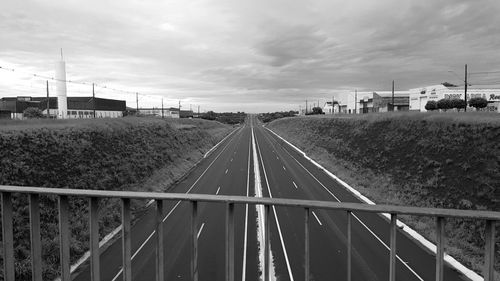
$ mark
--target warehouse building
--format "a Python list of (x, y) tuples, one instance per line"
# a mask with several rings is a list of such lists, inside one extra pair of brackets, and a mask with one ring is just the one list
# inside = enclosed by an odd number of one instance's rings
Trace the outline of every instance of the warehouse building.
[[(441, 84), (436, 85), (410, 89), (410, 110), (424, 112), (426, 111), (425, 106), (428, 101), (437, 101), (441, 99), (464, 99), (465, 95), (465, 91), (464, 86), (445, 86)], [(475, 86), (473, 85), (468, 87), (467, 92), (467, 100), (478, 97), (485, 98), (488, 102), (488, 106), (486, 110), (491, 111), (500, 112), (500, 87), (496, 86)]]
[[(93, 118), (95, 113), (95, 118), (113, 118), (122, 117), (123, 113), (126, 109), (126, 102), (122, 100), (117, 100), (100, 98), (84, 97), (67, 97), (67, 111), (65, 115), (67, 119), (74, 119)], [(10, 117), (10, 119), (24, 119), (23, 112), (29, 107), (39, 108), (46, 117), (47, 115), (47, 107), (51, 118), (56, 118), (59, 112), (58, 107), (58, 97), (38, 97), (20, 96), (18, 97), (5, 97), (0, 100), (0, 112), (2, 112), (1, 116), (5, 118)]]

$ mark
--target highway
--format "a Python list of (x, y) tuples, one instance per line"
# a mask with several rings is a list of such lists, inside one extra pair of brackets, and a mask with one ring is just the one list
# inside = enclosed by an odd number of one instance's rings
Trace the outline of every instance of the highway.
[[(260, 195), (268, 197), (354, 202), (361, 202), (337, 182), (260, 124), (252, 115), (244, 125), (237, 129), (203, 160), (180, 182), (167, 192), (252, 196)], [(347, 216), (345, 212), (336, 211), (312, 210), (310, 218), (310, 280), (347, 280), (346, 240)], [(389, 223), (378, 214), (354, 213), (352, 221), (352, 280), (389, 280)], [(276, 207), (271, 209), (270, 227), (273, 280), (304, 280), (304, 209)], [(199, 280), (225, 280), (225, 204), (198, 203), (198, 270)], [(166, 280), (190, 280), (190, 204), (185, 202), (164, 202), (164, 248)], [(259, 216), (256, 207), (236, 205), (235, 212), (235, 280), (260, 280), (262, 267), (259, 261), (260, 252), (258, 233)], [(154, 217), (154, 203), (132, 228), (132, 274), (134, 280), (155, 280)], [(403, 232), (397, 231), (397, 251), (398, 257), (396, 271), (397, 280), (434, 280), (435, 257)], [(116, 239), (101, 255), (101, 280), (121, 280), (121, 239)], [(444, 280), (468, 280), (455, 270), (445, 265)], [(90, 280), (89, 267), (81, 269), (74, 280)]]

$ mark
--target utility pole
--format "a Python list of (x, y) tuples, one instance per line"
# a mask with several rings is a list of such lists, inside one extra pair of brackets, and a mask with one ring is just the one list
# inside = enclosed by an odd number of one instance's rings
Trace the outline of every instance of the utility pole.
[(95, 95), (94, 82), (92, 85), (92, 90), (93, 96), (92, 100), (93, 112), (93, 118), (96, 118), (96, 112), (95, 99)]
[(162, 116), (162, 120), (164, 117), (164, 108), (163, 97), (162, 99), (162, 104), (161, 102), (162, 106), (161, 112)]
[(392, 110), (394, 113), (394, 106), (395, 108), (394, 99), (394, 79), (392, 82)]
[(198, 118), (200, 118), (200, 107), (198, 104)]
[(355, 114), (357, 114), (357, 89), (355, 89)]
[(139, 113), (138, 97), (138, 93), (136, 91), (136, 115), (140, 114)]
[(49, 120), (50, 116), (50, 111), (49, 96), (49, 89), (48, 80), (46, 81), (46, 85), (47, 101), (47, 105), (46, 103), (47, 109), (47, 117)]
[(181, 102), (179, 99), (179, 119), (181, 116)]
[(307, 116), (308, 110), (308, 102), (306, 98), (306, 106), (305, 113)]
[(334, 98), (332, 95), (332, 112), (331, 112), (333, 116), (334, 112)]
[(464, 91), (464, 95), (465, 105), (464, 112), (468, 111), (467, 110), (467, 89), (468, 85), (467, 76), (467, 64), (465, 64), (465, 78), (464, 83), (465, 81)]

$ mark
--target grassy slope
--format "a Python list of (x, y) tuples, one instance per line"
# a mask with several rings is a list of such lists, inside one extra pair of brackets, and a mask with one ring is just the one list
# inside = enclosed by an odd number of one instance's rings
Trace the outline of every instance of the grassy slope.
[[(500, 116), (488, 114), (375, 114), (360, 116), (291, 118), (276, 120), (268, 127), (295, 144), (335, 174), (378, 203), (430, 207), (490, 210), (500, 211)], [(447, 251), (469, 266), (480, 272), (484, 242), (483, 237), (484, 223), (458, 220), (448, 220), (446, 229), (448, 240)], [(434, 242), (435, 221), (427, 218), (404, 217), (407, 222)], [(499, 269), (500, 249), (497, 243), (496, 262)]]
[[(229, 126), (216, 122), (200, 120), (169, 120), (137, 118), (78, 120), (51, 120), (3, 121), (0, 125), (0, 184), (9, 185), (41, 186), (59, 188), (80, 188), (84, 189), (162, 191), (188, 171), (211, 147), (231, 130)], [(41, 210), (44, 265), (44, 279), (52, 279), (58, 275), (59, 261), (57, 213), (57, 198), (41, 197)], [(15, 195), (14, 203), (16, 215), (14, 219), (15, 233), (16, 277), (21, 280), (30, 280), (29, 241), (29, 222), (27, 196)], [(71, 258), (73, 262), (88, 249), (88, 218), (87, 213), (88, 201), (72, 197), (71, 202)], [(100, 204), (100, 234), (102, 238), (120, 223), (120, 206), (118, 201), (102, 200)], [(142, 202), (133, 201), (136, 213), (141, 211)]]

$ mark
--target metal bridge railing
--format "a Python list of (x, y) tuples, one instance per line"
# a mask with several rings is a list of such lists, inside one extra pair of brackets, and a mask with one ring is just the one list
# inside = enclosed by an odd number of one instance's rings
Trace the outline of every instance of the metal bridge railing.
[(486, 220), (485, 239), (485, 253), (484, 280), (493, 281), (494, 277), (495, 222), (500, 220), (500, 212), (424, 208), (337, 202), (233, 196), (140, 192), (110, 191), (9, 186), (0, 186), (2, 201), (2, 220), (4, 275), (4, 280), (15, 280), (14, 271), (13, 226), (12, 219), (13, 211), (11, 193), (26, 193), (29, 197), (32, 273), (34, 280), (41, 280), (42, 270), (39, 199), (40, 195), (58, 196), (59, 218), (59, 234), (61, 269), (61, 281), (70, 281), (69, 209), (68, 196), (89, 198), (90, 211), (90, 252), (91, 280), (96, 281), (100, 280), (98, 221), (98, 198), (117, 198), (122, 200), (122, 258), (123, 280), (132, 281), (131, 260), (131, 216), (130, 199), (153, 199), (156, 203), (156, 240), (156, 272), (157, 280), (164, 280), (164, 262), (163, 251), (159, 250), (163, 248), (163, 200), (180, 201), (189, 201), (191, 206), (191, 225), (190, 229), (191, 257), (191, 280), (198, 280), (198, 249), (197, 232), (198, 202), (214, 202), (226, 204), (226, 244), (225, 255), (226, 281), (234, 281), (234, 204), (244, 204), (263, 205), (266, 228), (264, 235), (265, 259), (264, 280), (269, 280), (269, 247), (270, 243), (269, 226), (270, 206), (277, 206), (304, 208), (305, 275), (304, 280), (309, 281), (309, 217), (311, 208), (318, 209), (341, 210), (346, 211), (348, 217), (347, 224), (347, 280), (351, 280), (351, 222), (352, 212), (390, 213), (390, 281), (396, 281), (396, 221), (398, 215), (412, 215), (436, 217), (437, 250), (436, 263), (436, 280), (443, 281), (444, 247), (444, 218), (448, 217)]

